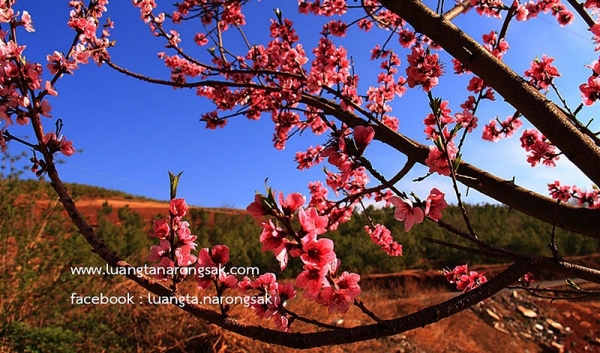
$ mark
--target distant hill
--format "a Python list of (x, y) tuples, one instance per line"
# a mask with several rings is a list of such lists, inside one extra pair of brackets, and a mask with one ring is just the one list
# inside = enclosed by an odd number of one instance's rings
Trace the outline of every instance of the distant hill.
[[(485, 263), (501, 263), (505, 260), (473, 255), (451, 248), (431, 243), (428, 238), (456, 244), (473, 247), (469, 242), (440, 228), (436, 223), (427, 221), (414, 227), (409, 233), (405, 232), (403, 223), (394, 220), (392, 208), (377, 209), (371, 206), (364, 212), (356, 212), (350, 221), (340, 225), (338, 229), (323, 235), (334, 240), (336, 253), (343, 262), (344, 270), (360, 272), (364, 274), (391, 273), (412, 268), (437, 269), (462, 263), (478, 264)], [(153, 219), (168, 215), (168, 202), (132, 195), (125, 192), (81, 184), (66, 184), (80, 210), (103, 238), (114, 239), (115, 252), (121, 254), (119, 247), (124, 245), (123, 237), (139, 237), (144, 238), (131, 242), (148, 247), (156, 243), (156, 239), (148, 237)], [(231, 250), (231, 262), (241, 266), (258, 266), (264, 271), (278, 271), (278, 264), (271, 252), (264, 253), (260, 251), (262, 244), (258, 241), (262, 227), (243, 210), (216, 208), (192, 207), (186, 219), (190, 222), (193, 234), (198, 236), (198, 247), (207, 247), (217, 244), (227, 244)], [(500, 205), (481, 204), (466, 206), (472, 224), (480, 238), (494, 245), (522, 253), (551, 255), (548, 244), (552, 230), (552, 226)], [(557, 243), (562, 256), (582, 256), (600, 252), (600, 241), (556, 229)], [(367, 215), (376, 223), (384, 224), (391, 231), (394, 239), (403, 246), (403, 257), (389, 257), (372, 242), (363, 227), (369, 223)], [(444, 211), (443, 220), (459, 228), (465, 228), (460, 210), (454, 205)], [(53, 195), (48, 183), (34, 180), (18, 181), (22, 191), (38, 188), (47, 189), (48, 195)], [(288, 268), (282, 276), (289, 276), (299, 271), (301, 264), (291, 260)], [(122, 252), (128, 255), (147, 250), (129, 247)]]

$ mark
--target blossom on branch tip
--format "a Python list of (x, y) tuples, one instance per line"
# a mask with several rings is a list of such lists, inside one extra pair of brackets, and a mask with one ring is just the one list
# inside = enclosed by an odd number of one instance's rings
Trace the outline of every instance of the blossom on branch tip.
[(60, 150), (62, 154), (68, 157), (69, 156), (73, 155), (75, 152), (72, 141), (63, 139), (62, 138), (61, 143)]
[(547, 90), (552, 83), (553, 79), (561, 76), (556, 67), (552, 65), (554, 58), (549, 58), (544, 54), (541, 60), (537, 58), (531, 62), (531, 66), (526, 72), (525, 70), (524, 76), (529, 78), (529, 83), (536, 88), (540, 90)]
[(20, 23), (18, 24), (24, 27), (26, 31), (31, 32), (35, 32), (35, 30), (33, 26), (33, 21), (28, 11), (23, 11), (23, 12)]
[(434, 87), (438, 84), (438, 79), (443, 73), (438, 54), (430, 54), (425, 49), (418, 47), (413, 47), (412, 52), (408, 57), (409, 66), (406, 70), (408, 87), (412, 88), (420, 84), (425, 92), (429, 92)]
[(472, 290), (487, 282), (487, 279), (483, 272), (479, 273), (475, 271), (469, 271), (467, 263), (464, 265), (457, 266), (453, 269), (444, 269), (442, 272), (445, 276), (448, 282), (451, 283), (456, 284), (458, 290), (465, 292)]
[(402, 256), (402, 245), (398, 244), (393, 238), (390, 230), (385, 227), (385, 225), (377, 224), (373, 227), (366, 225), (364, 227), (365, 231), (370, 235), (371, 240), (390, 256)]

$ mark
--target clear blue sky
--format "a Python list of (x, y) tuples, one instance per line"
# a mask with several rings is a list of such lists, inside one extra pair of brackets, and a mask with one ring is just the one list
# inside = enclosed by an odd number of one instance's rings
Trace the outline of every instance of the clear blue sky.
[[(56, 86), (60, 96), (50, 98), (54, 117), (64, 120), (63, 133), (83, 152), (66, 159), (59, 169), (63, 180), (112, 188), (160, 199), (168, 199), (168, 171), (184, 171), (178, 194), (197, 206), (245, 208), (252, 200), (255, 190), (264, 191), (265, 177), (274, 189), (286, 192), (298, 191), (308, 195), (307, 184), (313, 180), (324, 180), (321, 165), (307, 171), (297, 171), (294, 159), (295, 152), (324, 142), (327, 136), (315, 137), (308, 133), (291, 140), (283, 152), (272, 148), (273, 125), (269, 116), (255, 122), (240, 118), (230, 121), (225, 128), (214, 131), (205, 129), (205, 124), (199, 121), (201, 114), (214, 109), (211, 103), (196, 96), (192, 90), (179, 90), (140, 82), (122, 75), (105, 66), (91, 64), (60, 80)], [(551, 16), (543, 15), (533, 22), (512, 24), (507, 38), (511, 47), (504, 60), (522, 75), (531, 60), (544, 54), (556, 57), (555, 65), (564, 76), (556, 81), (573, 108), (581, 102), (577, 86), (586, 80), (590, 71), (583, 66), (598, 58), (580, 19), (563, 31)], [(488, 101), (478, 112), (479, 126), (463, 152), (463, 159), (506, 179), (516, 176), (517, 183), (547, 195), (546, 184), (555, 180), (589, 189), (591, 183), (562, 157), (558, 168), (530, 167), (518, 142), (521, 131), (513, 138), (492, 144), (481, 140), (481, 127), (497, 114), (503, 121), (512, 111), (497, 94), (497, 101), (491, 105)], [(110, 51), (114, 62), (133, 71), (167, 79), (170, 74), (155, 54), (165, 49), (162, 39), (154, 38), (139, 17), (139, 11), (128, 1), (113, 0), (109, 5), (109, 15), (116, 25), (111, 35), (118, 45)], [(25, 54), (28, 59), (46, 64), (46, 56), (55, 50), (66, 51), (73, 38), (73, 31), (67, 27), (68, 1), (20, 0), (16, 9), (27, 9), (33, 17), (36, 33), (20, 32), (20, 44), (27, 44)], [(275, 18), (271, 8), (283, 6), (283, 15), (295, 21), (304, 48), (309, 52), (317, 42), (323, 19), (297, 14), (294, 1), (263, 0), (248, 7), (246, 32), (251, 42), (267, 44), (269, 18)], [(378, 72), (379, 61), (369, 61), (369, 50), (385, 40), (386, 33), (375, 30), (369, 34), (351, 30), (349, 37), (334, 40), (347, 48), (354, 59), (364, 93)], [(422, 121), (427, 113), (426, 97), (421, 90), (414, 90), (394, 101), (392, 114), (400, 118), (400, 132), (425, 143)], [(456, 112), (469, 93), (464, 89), (469, 78), (453, 76), (451, 60), (443, 54), (447, 72), (433, 94), (451, 101), (451, 109)], [(376, 168), (390, 177), (403, 165), (405, 157), (375, 143), (366, 153)], [(426, 196), (433, 185), (451, 195), (450, 180), (433, 177), (417, 185), (409, 181), (426, 173), (425, 167), (419, 167), (398, 185), (400, 189)], [(502, 22), (479, 17), (472, 13), (455, 21), (478, 39), (492, 29), (499, 31)], [(183, 38), (182, 46), (203, 55), (193, 42), (189, 27), (177, 27)], [(399, 52), (402, 63), (400, 71), (404, 77), (407, 51), (393, 41), (393, 48)], [(490, 202), (472, 190), (466, 199), (468, 203)], [(31, 136), (30, 128), (13, 128), (9, 131), (19, 136)], [(598, 107), (585, 108), (581, 117), (593, 117)], [(47, 120), (46, 129), (51, 130), (55, 120)], [(9, 150), (17, 151), (21, 148), (12, 142)], [(449, 195), (449, 202), (456, 199)]]

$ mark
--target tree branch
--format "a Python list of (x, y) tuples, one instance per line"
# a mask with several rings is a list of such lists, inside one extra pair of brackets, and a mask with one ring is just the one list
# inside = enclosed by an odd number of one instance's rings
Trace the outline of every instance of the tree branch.
[(596, 184), (600, 186), (600, 147), (595, 145), (592, 141), (574, 127), (564, 113), (542, 94), (484, 48), (448, 20), (438, 15), (418, 0), (381, 0), (380, 3), (412, 25), (415, 30), (426, 35), (440, 45), (450, 54), (463, 63), (466, 68), (484, 80), (486, 84), (494, 88), (499, 94), (542, 132), (555, 145), (586, 175)]
[[(556, 207), (556, 200), (538, 194), (517, 185), (511, 181), (502, 179), (473, 166), (464, 161), (460, 161), (457, 178), (461, 183), (482, 193), (523, 213), (536, 218), (550, 224), (556, 223), (558, 227), (583, 235), (598, 239), (600, 238), (597, 226), (600, 222), (600, 209), (591, 209), (578, 207), (567, 203), (561, 203), (555, 219)], [(379, 125), (372, 125), (375, 131), (375, 138), (408, 156), (408, 158), (424, 165), (429, 152), (429, 148), (385, 126)], [(350, 127), (353, 128), (359, 125), (367, 125), (367, 121), (351, 113), (345, 111), (335, 103), (324, 98), (307, 95), (302, 95), (301, 101), (322, 110), (327, 114), (335, 117)]]

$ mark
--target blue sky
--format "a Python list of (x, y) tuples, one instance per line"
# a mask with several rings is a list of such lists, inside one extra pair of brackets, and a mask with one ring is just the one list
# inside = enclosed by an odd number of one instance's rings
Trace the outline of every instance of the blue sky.
[[(307, 194), (308, 181), (323, 180), (322, 165), (307, 171), (297, 171), (294, 159), (295, 152), (325, 142), (326, 136), (316, 137), (308, 133), (291, 140), (283, 152), (272, 148), (273, 123), (268, 115), (256, 122), (240, 118), (230, 121), (225, 128), (214, 131), (205, 129), (205, 124), (199, 121), (201, 114), (214, 109), (211, 103), (196, 96), (192, 90), (174, 90), (168, 87), (150, 85), (122, 75), (105, 66), (91, 64), (58, 81), (56, 87), (60, 96), (51, 98), (54, 118), (64, 119), (63, 133), (83, 152), (66, 159), (58, 168), (64, 181), (96, 185), (160, 199), (168, 199), (168, 171), (184, 171), (178, 194), (197, 206), (245, 208), (252, 200), (255, 190), (264, 191), (264, 180), (269, 177), (269, 185), (286, 193), (297, 191)], [(556, 57), (555, 65), (564, 76), (555, 81), (573, 108), (581, 102), (577, 86), (586, 80), (591, 71), (583, 66), (598, 58), (581, 20), (562, 30), (550, 15), (542, 15), (539, 19), (525, 23), (512, 23), (507, 37), (511, 47), (504, 59), (517, 73), (523, 73), (535, 57), (544, 54)], [(487, 102), (478, 110), (479, 126), (463, 150), (463, 159), (506, 179), (515, 176), (518, 184), (546, 194), (546, 184), (557, 179), (589, 190), (591, 183), (563, 157), (557, 168), (530, 167), (518, 141), (519, 133), (510, 139), (493, 144), (481, 140), (481, 127), (497, 115), (503, 120), (513, 112), (497, 94), (497, 102)], [(133, 71), (160, 78), (168, 78), (169, 73), (155, 53), (164, 50), (163, 40), (152, 36), (139, 17), (139, 11), (128, 1), (113, 0), (109, 5), (109, 16), (116, 23), (111, 35), (118, 45), (110, 50), (113, 61)], [(68, 27), (68, 1), (20, 0), (16, 9), (28, 9), (34, 21), (35, 33), (19, 32), (19, 42), (28, 46), (24, 54), (30, 60), (46, 63), (46, 56), (55, 50), (66, 51), (74, 35)], [(263, 0), (248, 7), (246, 32), (251, 42), (267, 44), (269, 20), (275, 17), (272, 8), (279, 6), (295, 22), (302, 42), (308, 53), (314, 46), (324, 19), (297, 14), (294, 1)], [(387, 33), (375, 30), (369, 34), (352, 30), (348, 36), (334, 41), (348, 49), (361, 76), (361, 91), (365, 92), (378, 72), (379, 62), (369, 61), (369, 50), (386, 39)], [(400, 118), (400, 132), (425, 144), (422, 121), (427, 113), (426, 95), (420, 90), (410, 90), (405, 96), (394, 101), (392, 114)], [(447, 73), (432, 93), (450, 101), (454, 113), (469, 94), (465, 89), (469, 78), (452, 75), (452, 63), (447, 55), (442, 54)], [(365, 154), (384, 175), (392, 176), (404, 163), (406, 158), (375, 142)], [(446, 178), (432, 177), (418, 184), (409, 181), (426, 173), (425, 167), (419, 167), (397, 185), (402, 190), (426, 196), (433, 185), (451, 195), (451, 185)], [(455, 22), (477, 39), (491, 30), (500, 31), (501, 21), (478, 17), (473, 13), (459, 18)], [(182, 47), (200, 55), (206, 55), (193, 44), (191, 26), (176, 27), (182, 34)], [(400, 73), (404, 76), (407, 52), (392, 40), (393, 48), (399, 52), (402, 63)], [(465, 200), (470, 203), (491, 202), (472, 190)], [(30, 128), (14, 127), (9, 130), (19, 136), (31, 136)], [(597, 106), (584, 109), (580, 116), (588, 118), (598, 112)], [(52, 129), (55, 120), (46, 120), (46, 129)], [(11, 142), (10, 151), (18, 151), (21, 147)], [(229, 46), (235, 50), (240, 41), (235, 41)], [(448, 195), (448, 201), (456, 198)]]

